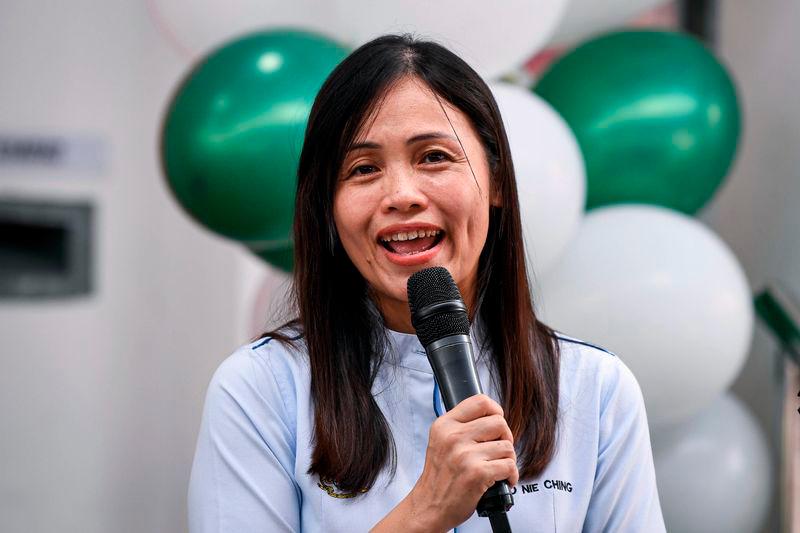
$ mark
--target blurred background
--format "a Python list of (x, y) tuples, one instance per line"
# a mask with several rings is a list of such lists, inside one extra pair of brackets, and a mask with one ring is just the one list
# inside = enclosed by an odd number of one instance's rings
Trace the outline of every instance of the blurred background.
[(287, 315), (285, 300), (292, 263), (291, 224), (296, 164), (308, 111), (321, 81), (348, 51), (381, 32), (409, 31), (447, 44), (475, 67), (490, 84), (507, 125), (517, 174), (536, 309), (552, 327), (615, 351), (635, 373), (646, 398), (661, 501), (669, 532), (800, 532), (800, 380), (797, 375), (800, 263), (800, 105), (797, 98), (800, 3), (793, 0), (629, 0), (394, 1), (128, 0), (54, 2), (3, 0), (0, 4), (0, 532), (186, 532), (186, 491), (206, 386), (215, 368), (232, 350)]

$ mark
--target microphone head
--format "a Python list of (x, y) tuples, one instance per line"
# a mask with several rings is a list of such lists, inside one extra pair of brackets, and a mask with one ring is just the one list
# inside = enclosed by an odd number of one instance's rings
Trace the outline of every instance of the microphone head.
[[(408, 279), (407, 290), (412, 324), (422, 345), (426, 346), (435, 341), (448, 336), (459, 334), (468, 335), (470, 326), (468, 316), (459, 290), (450, 273), (444, 267), (431, 267), (416, 272)], [(460, 306), (444, 306), (439, 310), (430, 312), (432, 306), (456, 301)]]

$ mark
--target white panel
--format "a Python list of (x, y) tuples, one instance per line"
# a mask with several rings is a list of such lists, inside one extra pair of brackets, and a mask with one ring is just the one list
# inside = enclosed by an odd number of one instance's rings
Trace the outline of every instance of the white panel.
[(188, 68), (151, 25), (143, 2), (84, 0), (65, 2), (30, 1), (4, 2), (0, 19), (0, 121), (4, 130), (50, 135), (98, 136), (108, 144), (107, 165), (102, 176), (87, 176), (78, 168), (62, 169), (68, 176), (36, 167), (0, 177), (0, 194), (47, 199), (82, 199), (94, 203), (96, 211), (95, 293), (90, 297), (54, 302), (0, 302), (0, 532), (176, 532), (185, 530), (185, 493), (205, 388), (217, 363), (243, 341), (237, 321), (240, 317), (238, 274), (243, 250), (202, 230), (180, 211), (161, 180), (157, 156), (157, 137), (162, 111), (176, 81)]

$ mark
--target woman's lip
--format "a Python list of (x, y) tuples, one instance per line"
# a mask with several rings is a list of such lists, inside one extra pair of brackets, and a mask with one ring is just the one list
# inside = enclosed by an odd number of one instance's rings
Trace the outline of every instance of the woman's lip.
[(446, 239), (442, 238), (436, 245), (422, 252), (414, 254), (399, 254), (391, 251), (383, 246), (379, 245), (380, 248), (386, 256), (389, 261), (400, 266), (414, 266), (423, 264), (429, 262), (437, 255)]

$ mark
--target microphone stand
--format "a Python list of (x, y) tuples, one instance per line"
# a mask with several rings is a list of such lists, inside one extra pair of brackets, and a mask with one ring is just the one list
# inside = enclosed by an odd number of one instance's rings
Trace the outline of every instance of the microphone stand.
[(496, 513), (490, 514), (488, 516), (493, 533), (512, 533), (508, 519), (505, 511), (501, 511)]
[(480, 517), (488, 517), (493, 533), (512, 533), (506, 512), (513, 504), (513, 496), (511, 496), (510, 487), (506, 481), (498, 481), (489, 489), (479, 501), (477, 507), (477, 512)]

